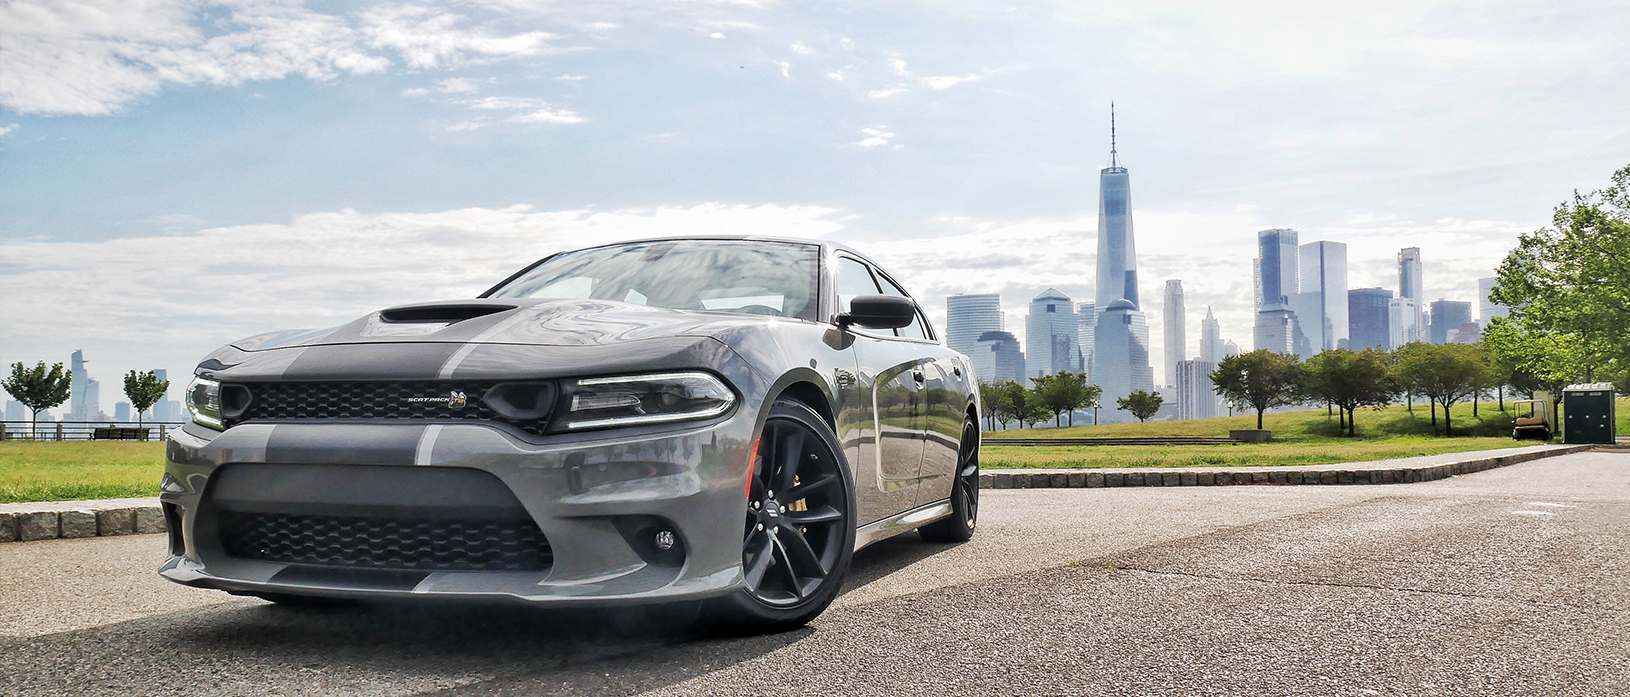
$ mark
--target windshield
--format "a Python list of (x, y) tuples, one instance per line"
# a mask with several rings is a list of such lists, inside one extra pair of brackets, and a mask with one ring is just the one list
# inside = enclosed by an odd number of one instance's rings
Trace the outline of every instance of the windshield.
[(636, 243), (576, 251), (555, 256), (489, 294), (492, 298), (601, 299), (675, 309), (718, 311), (790, 317), (812, 320), (816, 318), (818, 247), (804, 244), (733, 240), (687, 240)]

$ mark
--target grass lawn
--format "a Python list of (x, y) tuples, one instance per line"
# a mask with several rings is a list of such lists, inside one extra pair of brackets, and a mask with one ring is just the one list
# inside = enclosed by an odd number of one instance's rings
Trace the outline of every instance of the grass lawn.
[[(1413, 414), (1402, 406), (1357, 411), (1358, 436), (1350, 438), (1339, 434), (1337, 419), (1322, 409), (1264, 415), (1264, 427), (1273, 431), (1272, 443), (1210, 446), (1098, 446), (1024, 447), (999, 445), (1003, 437), (1047, 438), (1086, 437), (1226, 436), (1229, 430), (1255, 428), (1255, 414), (1213, 419), (1013, 430), (986, 432), (980, 463), (987, 468), (1176, 467), (1189, 466), (1272, 466), (1322, 464), (1387, 459), (1532, 445), (1532, 441), (1517, 442), (1510, 439), (1512, 410), (1502, 414), (1496, 404), (1484, 403), (1478, 406), (1479, 416), (1472, 417), (1472, 404), (1456, 404), (1452, 414), (1456, 437), (1435, 436), (1427, 406), (1417, 405)], [(1622, 434), (1630, 415), (1630, 400), (1621, 400), (1618, 413)], [(1439, 429), (1444, 415), (1438, 413)]]
[(161, 442), (79, 441), (47, 442), (0, 441), (0, 503), (156, 496), (164, 467), (165, 444)]

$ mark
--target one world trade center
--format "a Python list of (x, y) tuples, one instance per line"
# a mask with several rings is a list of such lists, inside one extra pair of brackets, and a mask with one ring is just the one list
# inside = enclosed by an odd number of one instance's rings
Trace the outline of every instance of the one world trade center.
[(1098, 226), (1096, 304), (1098, 314), (1094, 334), (1093, 379), (1104, 390), (1099, 403), (1108, 408), (1111, 420), (1121, 420), (1122, 413), (1115, 411), (1116, 400), (1135, 390), (1153, 390), (1153, 374), (1148, 359), (1148, 326), (1140, 305), (1131, 209), (1129, 171), (1118, 164), (1112, 106), (1111, 141), (1111, 165), (1100, 172), (1100, 200)]

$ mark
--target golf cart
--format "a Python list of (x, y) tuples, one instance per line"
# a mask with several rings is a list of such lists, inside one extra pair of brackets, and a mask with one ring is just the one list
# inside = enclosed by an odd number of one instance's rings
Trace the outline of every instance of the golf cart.
[[(1513, 438), (1517, 440), (1531, 439), (1546, 441), (1551, 439), (1555, 431), (1555, 426), (1552, 400), (1549, 391), (1536, 391), (1531, 399), (1511, 402), (1520, 415), (1514, 421)], [(1521, 416), (1522, 405), (1527, 405), (1528, 410), (1527, 416)]]

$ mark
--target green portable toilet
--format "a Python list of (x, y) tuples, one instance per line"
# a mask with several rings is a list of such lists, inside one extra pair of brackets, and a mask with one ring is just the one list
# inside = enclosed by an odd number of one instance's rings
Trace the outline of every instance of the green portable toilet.
[(1564, 441), (1569, 444), (1614, 444), (1616, 436), (1614, 388), (1611, 383), (1574, 384), (1563, 390)]

